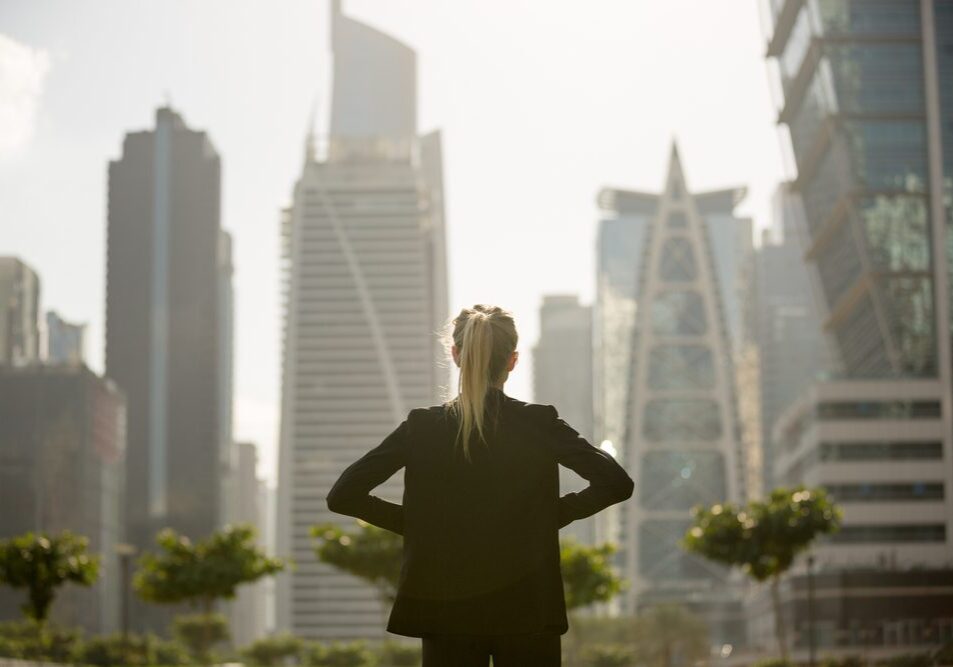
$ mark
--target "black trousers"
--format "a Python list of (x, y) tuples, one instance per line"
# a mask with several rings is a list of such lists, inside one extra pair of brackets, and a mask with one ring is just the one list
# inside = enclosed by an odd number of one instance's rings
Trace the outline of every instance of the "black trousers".
[(493, 667), (560, 667), (561, 663), (560, 635), (553, 633), (543, 634), (474, 636), (430, 636), (422, 639), (423, 654), (422, 667), (488, 667), (492, 656)]

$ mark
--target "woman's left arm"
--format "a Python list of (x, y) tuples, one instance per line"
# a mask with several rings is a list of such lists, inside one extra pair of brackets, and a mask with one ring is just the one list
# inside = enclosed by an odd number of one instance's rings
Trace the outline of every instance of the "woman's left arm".
[(369, 494), (373, 489), (388, 479), (406, 464), (406, 455), (408, 422), (404, 421), (376, 447), (347, 468), (333, 486), (327, 496), (327, 506), (330, 511), (354, 517), (398, 534), (403, 534), (403, 507)]

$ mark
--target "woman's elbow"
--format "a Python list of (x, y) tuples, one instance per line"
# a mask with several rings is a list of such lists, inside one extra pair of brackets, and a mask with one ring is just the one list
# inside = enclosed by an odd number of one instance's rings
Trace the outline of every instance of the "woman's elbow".
[(626, 476), (624, 480), (621, 481), (618, 487), (618, 497), (616, 502), (622, 502), (629, 499), (633, 495), (634, 489), (634, 482), (630, 477)]
[(333, 487), (328, 494), (326, 500), (327, 507), (330, 512), (341, 514), (347, 514), (347, 509), (348, 503), (345, 496), (335, 489)]

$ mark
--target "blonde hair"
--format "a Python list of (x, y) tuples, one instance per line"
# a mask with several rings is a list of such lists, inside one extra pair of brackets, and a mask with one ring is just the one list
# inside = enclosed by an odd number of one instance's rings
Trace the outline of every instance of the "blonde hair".
[(470, 461), (471, 441), (475, 438), (485, 443), (487, 426), (485, 422), (488, 389), (506, 381), (508, 362), (517, 345), (518, 336), (512, 315), (501, 307), (478, 304), (470, 308), (464, 308), (452, 321), (451, 343), (458, 349), (460, 372), (457, 396), (447, 403), (459, 422), (457, 442), (461, 444), (466, 459)]

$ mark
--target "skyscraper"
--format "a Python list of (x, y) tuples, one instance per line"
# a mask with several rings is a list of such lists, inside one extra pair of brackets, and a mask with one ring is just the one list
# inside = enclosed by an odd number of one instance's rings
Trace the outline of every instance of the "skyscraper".
[[(156, 530), (169, 526), (194, 539), (205, 537), (223, 522), (221, 498), (230, 442), (231, 365), (230, 260), (226, 235), (220, 227), (220, 159), (205, 132), (189, 129), (179, 114), (166, 106), (156, 111), (156, 129), (126, 134), (121, 157), (109, 164), (106, 330), (106, 374), (118, 383), (127, 396), (128, 415), (127, 498), (127, 539), (141, 549), (152, 547)], [(165, 616), (148, 612), (146, 607), (133, 607), (137, 626), (165, 631)]]
[[(262, 547), (266, 544), (265, 527), (265, 508), (263, 504), (262, 487), (264, 483), (258, 476), (258, 454), (255, 444), (246, 442), (236, 443), (236, 462), (234, 478), (234, 499), (229, 510), (231, 522), (251, 525), (256, 531), (257, 544)], [(255, 582), (241, 586), (231, 604), (231, 644), (236, 647), (244, 647), (265, 635), (266, 608), (266, 580), (260, 580)]]
[[(125, 444), (125, 409), (123, 396), (114, 383), (99, 377), (83, 365), (49, 366), (36, 364), (20, 367), (0, 366), (0, 530), (0, 538), (5, 539), (31, 531), (55, 534), (66, 529), (89, 538), (89, 552), (101, 556), (101, 575), (92, 587), (66, 586), (52, 607), (52, 619), (67, 627), (79, 627), (92, 634), (111, 633), (119, 630), (120, 598), (120, 570), (114, 547), (122, 540), (124, 456)], [(27, 592), (4, 587), (0, 592), (0, 620), (21, 620), (21, 608)]]
[(78, 364), (83, 363), (85, 358), (85, 324), (73, 324), (64, 320), (54, 310), (46, 313), (46, 359), (49, 363)]
[[(315, 561), (310, 526), (328, 521), (353, 528), (354, 521), (327, 512), (325, 496), (342, 470), (393, 430), (412, 408), (439, 402), (450, 377), (435, 333), (448, 317), (440, 134), (418, 137), (416, 133), (415, 53), (405, 45), (342, 14), (336, 1), (331, 10), (334, 80), (330, 137), (320, 144), (310, 135), (302, 171), (282, 224), (286, 273), (286, 291), (278, 500), (278, 553), (296, 559), (297, 569), (278, 578), (277, 622), (280, 628), (308, 638), (380, 637), (383, 632), (382, 602), (374, 588)], [(382, 495), (400, 501), (401, 481), (398, 476), (381, 488)]]
[(26, 264), (15, 257), (0, 257), (0, 364), (20, 365), (36, 361), (40, 358), (39, 318), (40, 282), (36, 273)]
[[(533, 400), (538, 403), (554, 405), (562, 418), (587, 439), (593, 439), (592, 344), (592, 315), (590, 307), (580, 304), (577, 295), (546, 295), (540, 310), (540, 332), (538, 341), (533, 350)], [(575, 522), (562, 530), (563, 534), (570, 535), (585, 543), (595, 543), (595, 516)], [(560, 467), (560, 492), (579, 491), (588, 484), (569, 469)]]
[[(953, 196), (953, 5), (943, 0), (814, 3), (791, 0), (765, 2), (769, 55), (782, 91), (779, 121), (787, 127), (798, 176), (792, 185), (805, 204), (805, 253), (820, 288), (824, 330), (833, 338), (840, 377), (811, 386), (777, 421), (772, 431), (777, 448), (773, 471), (781, 480), (824, 485), (845, 511), (843, 530), (815, 549), (818, 595), (838, 602), (814, 609), (820, 644), (908, 645), (953, 624), (947, 591), (951, 565), (953, 461), (950, 332), (951, 233)], [(795, 565), (794, 591), (785, 601), (795, 627), (807, 628), (809, 613), (793, 599), (804, 584), (805, 562)], [(912, 631), (896, 632), (897, 617)], [(755, 607), (753, 617), (766, 617)]]
[(688, 191), (677, 151), (673, 147), (665, 188), (650, 224), (645, 229), (637, 288), (637, 302), (631, 346), (624, 462), (640, 491), (624, 512), (626, 572), (632, 584), (628, 606), (632, 611), (667, 602), (684, 603), (709, 619), (714, 642), (736, 643), (742, 634), (739, 600), (727, 583), (725, 571), (683, 551), (678, 543), (689, 526), (692, 506), (744, 499), (744, 464), (737, 407), (733, 350), (743, 328), (739, 273), (744, 270), (744, 248), (751, 247), (737, 227), (750, 233), (750, 221), (736, 218), (731, 211), (745, 191), (729, 190), (694, 196)]
[(835, 371), (821, 325), (821, 317), (803, 254), (800, 235), (803, 231), (803, 212), (798, 195), (785, 182), (776, 191), (773, 210), (774, 224), (763, 237), (755, 259), (755, 274), (758, 346), (760, 353), (761, 430), (763, 456), (761, 473), (765, 492), (776, 486), (773, 468), (775, 459), (772, 429), (784, 410), (789, 407), (816, 381)]

